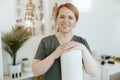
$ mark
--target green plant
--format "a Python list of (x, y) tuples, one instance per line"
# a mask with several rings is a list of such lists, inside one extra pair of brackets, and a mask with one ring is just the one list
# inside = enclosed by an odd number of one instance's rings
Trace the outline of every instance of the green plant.
[(120, 57), (113, 57), (113, 60), (120, 63)]
[(18, 49), (20, 48), (27, 39), (29, 39), (29, 38), (31, 35), (29, 31), (28, 32), (27, 28), (25, 28), (14, 26), (16, 27), (12, 27), (12, 30), (8, 32), (4, 33), (3, 32), (2, 40), (3, 44), (3, 48), (9, 53), (12, 59), (12, 65), (16, 65), (16, 58)]

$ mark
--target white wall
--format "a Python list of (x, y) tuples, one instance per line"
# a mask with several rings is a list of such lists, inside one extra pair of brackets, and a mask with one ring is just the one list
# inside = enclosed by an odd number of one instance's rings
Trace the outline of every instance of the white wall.
[[(83, 37), (87, 39), (87, 40), (90, 45), (91, 49), (95, 51), (96, 53), (96, 55), (105, 54), (117, 55), (120, 56), (120, 37), (120, 5), (120, 1), (118, 0), (91, 0), (92, 2), (90, 9), (88, 11), (84, 12), (81, 11), (80, 14), (80, 19), (78, 23), (78, 26), (75, 28), (74, 33)], [(0, 3), (0, 11), (1, 9), (0, 16), (0, 26), (2, 27), (2, 31), (8, 31), (15, 22), (15, 13), (14, 11), (15, 7), (14, 1), (16, 0), (2, 0)], [(49, 28), (49, 24), (47, 24), (49, 22), (47, 17), (45, 24), (46, 22), (47, 28), (48, 26)], [(45, 7), (47, 8), (46, 13), (49, 14), (49, 7)], [(26, 53), (25, 55), (28, 55), (26, 54), (33, 56), (33, 54)], [(6, 63), (3, 64), (6, 65), (7, 65), (7, 60), (3, 60), (4, 62), (6, 61)], [(33, 48), (30, 46), (28, 46), (28, 49)], [(47, 5), (49, 4), (48, 3), (46, 0), (47, 6), (48, 6), (52, 4)], [(4, 57), (9, 54), (4, 54), (5, 56), (2, 58), (6, 58)], [(8, 72), (5, 69), (4, 70), (4, 72)], [(51, 1), (49, 1), (49, 3), (51, 3), (53, 2)], [(3, 67), (5, 68), (6, 66)], [(34, 43), (34, 40), (33, 41)]]
[(116, 0), (90, 0), (92, 1), (91, 8), (86, 12), (82, 12), (81, 10), (80, 15), (80, 19), (78, 23), (78, 27), (75, 29), (75, 33), (84, 37), (87, 39), (92, 49), (98, 54), (107, 54), (116, 55), (120, 56), (120, 48), (119, 50), (120, 44), (120, 34), (119, 36), (120, 32), (120, 1)]
[[(0, 80), (3, 80), (3, 65), (2, 62), (3, 64), (2, 56), (2, 52), (1, 39), (1, 32), (0, 34)], [(0, 29), (1, 31), (1, 27)]]
[[(15, 0), (0, 0), (0, 25), (1, 29), (0, 32), (5, 32), (10, 30), (11, 28), (15, 23), (15, 3), (14, 5)], [(8, 55), (9, 54), (7, 54), (3, 52), (4, 53), (3, 56), (3, 62), (4, 60), (3, 67), (4, 65), (3, 69), (4, 73), (8, 73), (8, 69), (7, 71), (8, 67), (7, 64), (8, 66), (8, 61), (5, 59), (8, 58), (9, 59), (10, 58)], [(8, 56), (9, 57), (5, 57), (7, 56)]]
[(15, 23), (15, 0), (1, 0), (0, 5), (0, 26), (2, 30), (3, 31), (7, 31), (11, 29), (11, 28)]

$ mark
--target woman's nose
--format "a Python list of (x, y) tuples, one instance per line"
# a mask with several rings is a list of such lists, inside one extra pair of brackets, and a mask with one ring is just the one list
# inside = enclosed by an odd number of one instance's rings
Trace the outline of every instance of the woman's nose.
[(64, 22), (68, 22), (70, 20), (68, 18), (64, 18)]

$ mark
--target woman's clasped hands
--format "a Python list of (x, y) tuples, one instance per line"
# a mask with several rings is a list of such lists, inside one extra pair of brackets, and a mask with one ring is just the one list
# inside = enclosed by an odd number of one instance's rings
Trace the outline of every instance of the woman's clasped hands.
[(64, 53), (68, 51), (75, 50), (84, 50), (85, 48), (86, 47), (82, 44), (74, 41), (69, 41), (71, 42), (62, 43), (64, 44), (59, 45), (55, 51), (53, 53), (56, 59), (58, 58)]

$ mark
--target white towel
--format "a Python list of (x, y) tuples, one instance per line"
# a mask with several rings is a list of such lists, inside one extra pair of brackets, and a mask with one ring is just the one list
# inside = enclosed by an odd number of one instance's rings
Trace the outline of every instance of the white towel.
[(73, 51), (69, 51), (65, 53), (61, 56), (61, 68), (62, 76), (62, 80), (83, 80), (82, 75), (82, 63), (81, 50), (75, 50)]

